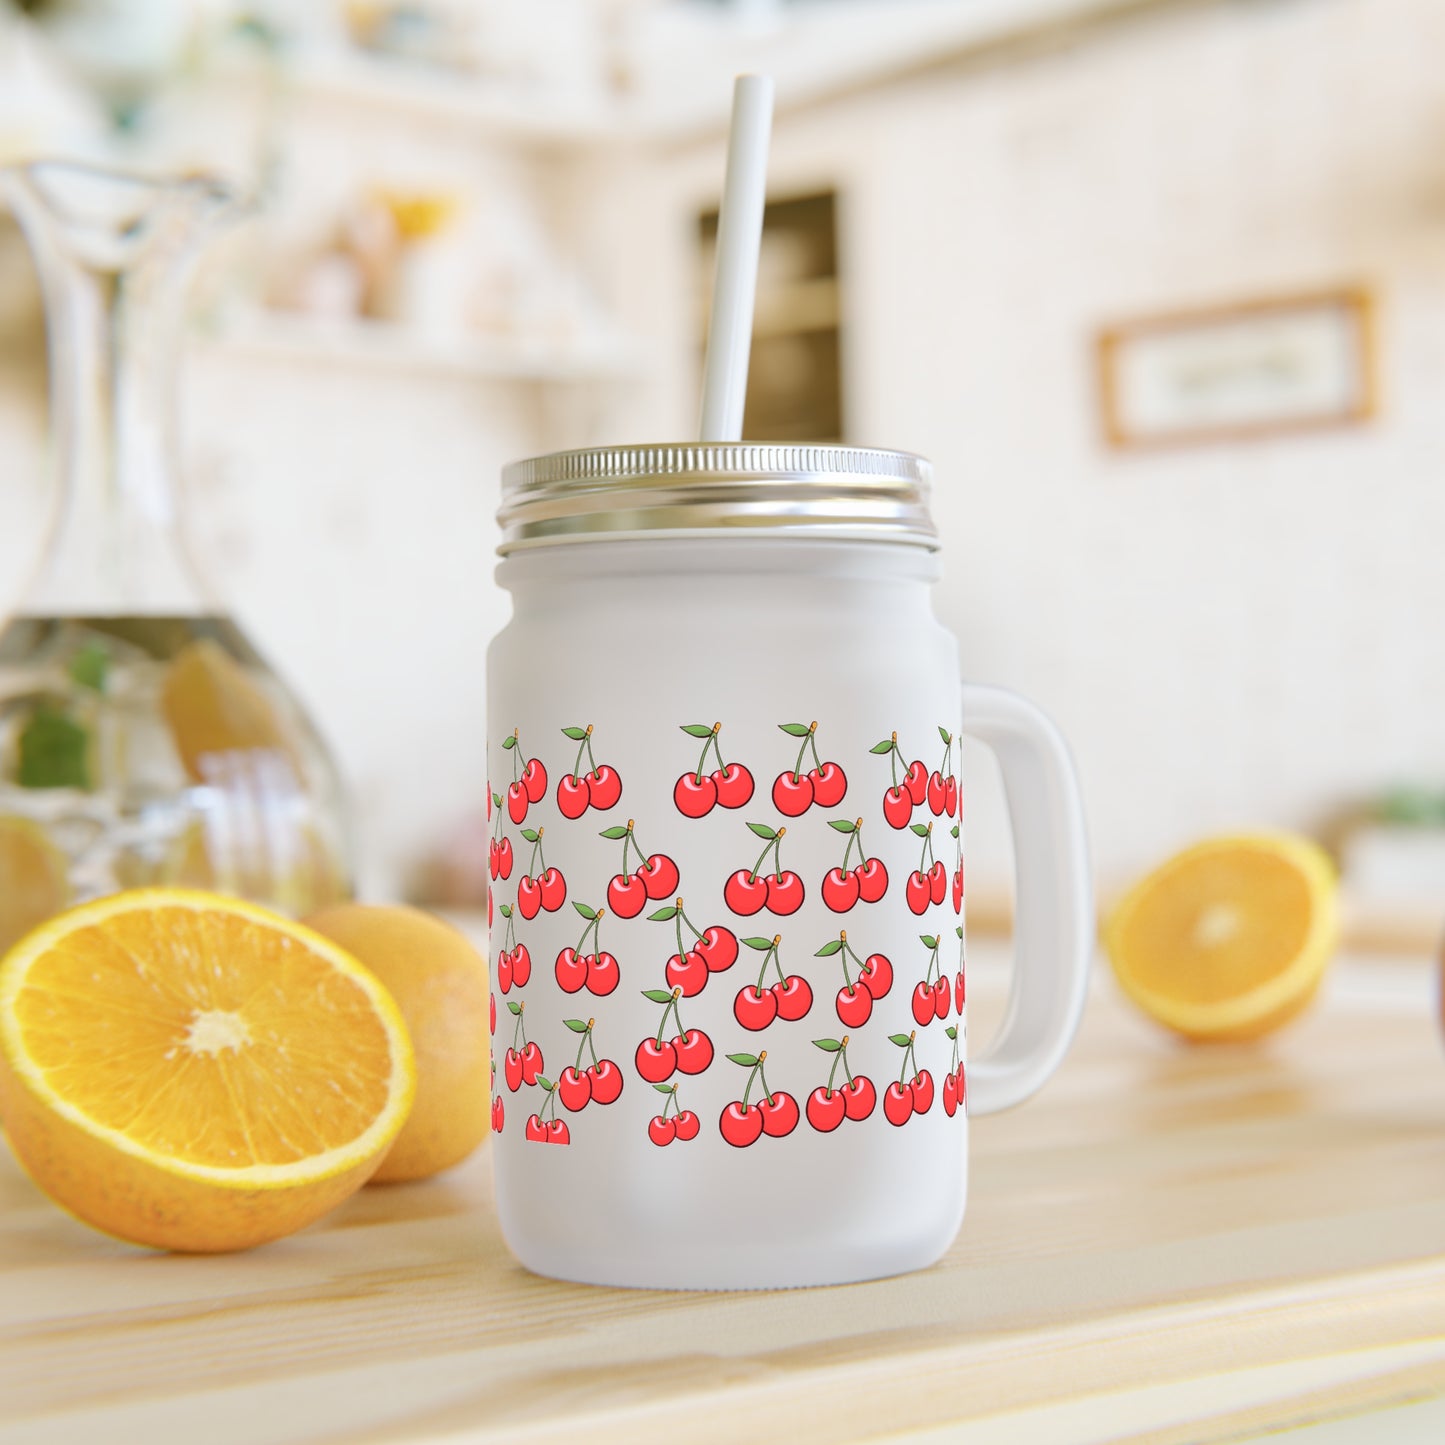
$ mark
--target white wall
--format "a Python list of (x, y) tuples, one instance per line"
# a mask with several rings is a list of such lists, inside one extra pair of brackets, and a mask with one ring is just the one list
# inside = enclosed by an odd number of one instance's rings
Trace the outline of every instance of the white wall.
[[(834, 183), (841, 190), (849, 439), (921, 450), (938, 463), (937, 511), (950, 562), (938, 609), (960, 635), (967, 673), (1028, 691), (1057, 716), (1078, 754), (1105, 888), (1201, 831), (1260, 823), (1308, 826), (1338, 804), (1398, 779), (1445, 777), (1445, 569), (1438, 565), (1445, 522), (1445, 10), (1434, 0), (1296, 0), (1278, 4), (1169, 7), (1050, 46), (943, 69), (797, 114), (781, 113), (775, 134), (773, 192)], [(1090, 345), (1097, 326), (1133, 314), (1362, 278), (1381, 301), (1384, 417), (1366, 430), (1143, 457), (1110, 455), (1099, 443)], [(632, 313), (673, 359), (619, 429), (633, 437), (686, 434), (693, 422), (694, 342), (677, 299), (691, 282), (691, 214), (716, 189), (721, 151), (709, 141), (640, 167), (629, 184), (599, 188), (594, 233), (608, 234)], [(986, 889), (1006, 876), (996, 793), (977, 759), (970, 837), (974, 880)]]

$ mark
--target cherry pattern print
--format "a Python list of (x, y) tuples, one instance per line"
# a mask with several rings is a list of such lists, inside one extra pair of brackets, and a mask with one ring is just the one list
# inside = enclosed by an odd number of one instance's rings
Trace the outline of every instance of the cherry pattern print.
[(524, 1084), (531, 1086), (536, 1083), (545, 1065), (539, 1046), (527, 1040), (525, 1025), (525, 1002), (510, 1000), (507, 1005), (515, 1020), (513, 1040), (504, 1057), (504, 1077), (508, 1089), (515, 1094)]
[(521, 836), (533, 846), (528, 866), (517, 886), (517, 911), (527, 920), (535, 919), (540, 911), (555, 912), (566, 902), (567, 890), (565, 878), (557, 868), (546, 866), (542, 840), (545, 829), (523, 828)]
[[(829, 820), (829, 827), (849, 837), (841, 864), (827, 872), (821, 886), (821, 896), (828, 909), (840, 913), (847, 912), (859, 902), (874, 903), (881, 901), (888, 888), (888, 874), (882, 861), (875, 857), (867, 857), (862, 841), (863, 818), (851, 821), (845, 819)], [(849, 868), (855, 846), (858, 852), (859, 862)]]
[[(579, 744), (572, 771), (560, 779), (556, 792), (556, 804), (564, 817), (570, 820), (578, 819), (590, 808), (607, 811), (619, 802), (622, 794), (622, 781), (616, 770), (609, 765), (597, 765), (592, 748), (593, 725), (589, 724), (585, 727), (571, 726), (561, 729), (564, 736)], [(585, 753), (589, 766), (584, 774), (581, 762)]]
[(936, 818), (945, 815), (954, 816), (958, 808), (958, 790), (952, 764), (953, 735), (940, 725), (937, 730), (944, 743), (944, 751), (939, 768), (934, 770), (926, 780), (925, 803)]
[[(653, 1117), (648, 1126), (648, 1136), (651, 1142), (659, 1147), (665, 1147), (675, 1141), (687, 1142), (697, 1138), (700, 1128), (698, 1116), (692, 1110), (681, 1110), (678, 1100), (678, 1084), (653, 1083), (653, 1089), (666, 1096), (660, 1114)], [(669, 1107), (673, 1112), (669, 1116)]]
[(503, 1133), (505, 1121), (505, 1111), (503, 1099), (496, 1089), (496, 1069), (494, 1060), (489, 1060), (491, 1103), (491, 1124), (492, 1132), (499, 1135)]
[[(832, 1055), (832, 1062), (826, 1083), (817, 1087), (809, 1096), (805, 1112), (809, 1123), (817, 1132), (828, 1133), (838, 1128), (844, 1120), (861, 1121), (872, 1115), (876, 1102), (876, 1090), (871, 1080), (864, 1075), (852, 1075), (847, 1060), (848, 1034), (840, 1040), (829, 1038), (813, 1040), (814, 1046)], [(837, 1089), (833, 1088), (840, 1063), (844, 1071), (846, 1083)]]
[[(725, 763), (717, 740), (723, 724), (716, 722), (710, 728), (705, 724), (681, 724), (681, 731), (693, 738), (703, 740), (703, 747), (696, 768), (680, 775), (673, 789), (674, 806), (686, 817), (696, 819), (707, 815), (716, 806), (732, 809), (743, 807), (753, 798), (754, 780), (750, 771), (739, 763)], [(718, 766), (709, 773), (707, 769), (708, 755), (711, 750)]]
[[(616, 1101), (623, 1089), (623, 1075), (615, 1061), (598, 1056), (593, 1038), (596, 1020), (564, 1019), (565, 1027), (581, 1036), (574, 1064), (564, 1069), (557, 1080), (556, 1094), (562, 1105), (570, 1112), (579, 1112), (590, 1103), (606, 1106)], [(592, 1063), (584, 1070), (582, 1065), (584, 1053), (590, 1054)]]
[(488, 847), (489, 876), (493, 881), (510, 879), (515, 860), (512, 842), (505, 834), (503, 827), (503, 800), (501, 794), (488, 792), (488, 816), (493, 825)]
[[(741, 868), (730, 876), (724, 888), (724, 899), (730, 910), (743, 916), (751, 916), (764, 909), (781, 916), (791, 915), (801, 907), (805, 897), (804, 884), (796, 873), (782, 868), (780, 844), (788, 829), (774, 830), (765, 824), (747, 823), (749, 830), (765, 840), (765, 846), (751, 869)], [(773, 855), (774, 864), (772, 873), (766, 874), (760, 871), (770, 851)]]
[[(713, 1045), (707, 1034), (697, 1029), (684, 1029), (678, 1004), (683, 992), (675, 987), (671, 992), (662, 989), (644, 990), (642, 996), (663, 1007), (657, 1031), (639, 1043), (634, 1060), (638, 1074), (646, 1081), (655, 1085), (663, 1083), (677, 1071), (690, 1076), (702, 1073), (711, 1065), (714, 1055)], [(668, 1038), (669, 1017), (677, 1032)]]
[[(623, 918), (635, 918), (652, 901), (674, 895), (680, 881), (679, 869), (673, 859), (665, 854), (646, 856), (634, 836), (635, 822), (630, 818), (625, 827), (615, 825), (600, 832), (599, 836), (609, 840), (623, 842), (621, 870), (608, 885), (608, 905), (614, 915)], [(629, 857), (634, 852), (638, 855), (639, 865), (629, 873)]]
[[(539, 759), (533, 758), (522, 763), (518, 729), (502, 740), (503, 749), (512, 753), (513, 779), (507, 788), (506, 803), (507, 813), (514, 824), (520, 825), (525, 821), (530, 807), (542, 800), (547, 791), (548, 781), (545, 768)], [(500, 798), (496, 801), (500, 808)]]
[(566, 1121), (557, 1118), (558, 1086), (546, 1078), (540, 1077), (535, 1081), (543, 1089), (547, 1096), (540, 1110), (529, 1117), (525, 1127), (525, 1138), (530, 1141), (566, 1145), (571, 1143), (569, 1126)]
[(529, 982), (532, 968), (531, 958), (527, 946), (516, 941), (514, 915), (511, 906), (504, 904), (499, 908), (505, 922), (503, 946), (497, 955), (496, 973), (498, 986), (504, 997), (513, 986), (523, 988)]
[[(809, 724), (799, 722), (778, 724), (780, 730), (791, 737), (802, 739), (793, 767), (777, 775), (772, 790), (773, 805), (786, 816), (799, 817), (814, 805), (833, 809), (841, 804), (847, 790), (847, 778), (842, 768), (835, 761), (823, 762), (818, 752), (815, 736), (818, 725), (815, 721)], [(805, 757), (811, 751), (813, 766), (803, 771)]]
[[(557, 984), (566, 993), (573, 994), (585, 989), (596, 996), (606, 996), (615, 990), (620, 980), (620, 968), (615, 956), (601, 949), (599, 938), (599, 925), (607, 910), (594, 910), (588, 905), (574, 901), (573, 908), (586, 922), (576, 946), (563, 948), (556, 957), (554, 971)], [(585, 951), (589, 934), (593, 943), (593, 951)]]
[[(723, 1110), (719, 1124), (721, 1136), (734, 1147), (749, 1147), (765, 1134), (771, 1137), (784, 1137), (792, 1132), (800, 1118), (797, 1102), (791, 1095), (783, 1091), (774, 1092), (769, 1089), (764, 1068), (767, 1053), (765, 1049), (758, 1054), (734, 1053), (727, 1056), (730, 1061), (750, 1071), (741, 1099), (731, 1103)], [(762, 1102), (755, 1104), (750, 1102), (754, 1084), (759, 1082), (762, 1089)]]
[[(743, 987), (734, 1000), (734, 1015), (740, 1025), (751, 1031), (761, 1031), (778, 1019), (788, 1022), (803, 1019), (812, 1008), (813, 998), (811, 987), (800, 975), (786, 975), (782, 969), (779, 957), (781, 934), (772, 938), (750, 937), (743, 940), (743, 945), (764, 955), (756, 981)], [(770, 965), (778, 981), (765, 987)]]
[[(874, 1003), (887, 995), (891, 988), (893, 979), (893, 967), (887, 956), (879, 953), (861, 959), (849, 942), (846, 931), (840, 931), (838, 938), (825, 943), (816, 953), (816, 957), (839, 957), (845, 983), (836, 996), (835, 1007), (839, 1020), (850, 1029), (861, 1028), (871, 1016)], [(856, 979), (849, 966), (850, 961), (857, 970)]]
[(920, 916), (927, 911), (930, 906), (943, 903), (948, 893), (948, 874), (944, 866), (934, 855), (932, 840), (933, 822), (911, 824), (911, 831), (923, 840), (918, 868), (908, 878), (905, 888), (905, 897), (910, 911)]
[[(889, 1085), (884, 1097), (884, 1112), (890, 1123), (900, 1127), (916, 1114), (926, 1114), (933, 1104), (934, 1086), (931, 1073), (918, 1067), (914, 1050), (916, 1031), (909, 1034), (898, 1033), (889, 1036), (890, 1041), (903, 1051), (903, 1061), (898, 1081)], [(914, 1073), (909, 1077), (910, 1065)]]
[(945, 1019), (949, 1014), (953, 989), (940, 964), (941, 935), (920, 935), (920, 940), (931, 953), (923, 981), (915, 986), (911, 999), (912, 1015), (919, 1027), (925, 1027), (936, 1019)]
[(956, 927), (955, 931), (959, 941), (959, 966), (955, 981), (955, 1000), (956, 1010), (959, 1015), (963, 1015), (966, 998), (965, 993), (965, 963), (964, 930), (961, 925)]
[[(898, 744), (898, 734), (894, 731), (889, 737), (874, 745), (869, 752), (875, 755), (887, 755), (890, 762), (891, 785), (885, 790), (882, 807), (885, 819), (894, 829), (901, 830), (910, 825), (914, 808), (924, 805), (927, 795), (928, 772), (921, 761), (906, 762)], [(900, 767), (904, 776), (899, 777)]]
[(945, 1031), (952, 1042), (952, 1049), (949, 1072), (945, 1077), (940, 1091), (945, 1112), (950, 1119), (960, 1109), (966, 1110), (966, 1084), (965, 1071), (960, 1052), (960, 1044), (957, 1026), (951, 1026)]
[[(648, 915), (650, 922), (674, 922), (676, 952), (667, 960), (666, 976), (669, 986), (678, 987), (683, 996), (694, 997), (702, 991), (712, 973), (726, 971), (738, 958), (739, 947), (736, 935), (728, 928), (717, 924), (700, 931), (685, 912), (680, 896), (674, 903)], [(683, 930), (684, 923), (694, 936), (692, 945), (685, 944)]]

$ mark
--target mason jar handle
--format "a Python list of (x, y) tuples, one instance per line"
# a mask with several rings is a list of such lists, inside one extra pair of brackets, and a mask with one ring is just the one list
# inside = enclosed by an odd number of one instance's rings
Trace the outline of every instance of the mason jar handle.
[(1088, 849), (1079, 787), (1066, 742), (1046, 715), (1020, 695), (992, 687), (963, 684), (963, 732), (985, 744), (998, 759), (1013, 832), (1016, 876), (1015, 970), (1005, 1018), (995, 1045), (986, 1057), (968, 1065), (968, 1107), (970, 1114), (987, 1114), (1012, 1107), (1031, 1096), (1058, 1068), (1075, 1034), (1086, 999), (1095, 928)]

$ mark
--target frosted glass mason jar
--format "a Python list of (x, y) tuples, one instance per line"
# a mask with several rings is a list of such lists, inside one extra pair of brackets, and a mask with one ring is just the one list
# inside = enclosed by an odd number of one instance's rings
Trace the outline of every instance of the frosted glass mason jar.
[[(522, 1263), (542, 1274), (602, 1284), (672, 1288), (752, 1288), (840, 1283), (916, 1269), (939, 1259), (961, 1227), (967, 1184), (967, 1116), (1015, 1105), (1043, 1084), (1067, 1050), (1084, 1003), (1094, 921), (1078, 785), (1062, 738), (1037, 708), (1011, 693), (961, 682), (956, 640), (934, 615), (930, 592), (941, 571), (926, 461), (904, 453), (841, 447), (734, 444), (592, 449), (522, 461), (504, 471), (499, 576), (515, 611), (488, 654), (495, 1189), (503, 1235)], [(1017, 965), (1005, 1025), (990, 1055), (967, 1066), (959, 734), (983, 740), (1001, 763), (1017, 857)]]

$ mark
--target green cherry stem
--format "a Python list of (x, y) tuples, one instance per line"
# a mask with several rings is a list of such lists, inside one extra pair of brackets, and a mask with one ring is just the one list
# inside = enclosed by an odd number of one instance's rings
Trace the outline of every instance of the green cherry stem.
[(510, 750), (513, 757), (513, 781), (514, 785), (519, 779), (519, 765), (521, 749), (519, 743), (519, 729), (514, 728), (513, 737), (513, 746)]
[(810, 729), (799, 749), (793, 772), (793, 780), (795, 784), (801, 779), (801, 764), (812, 736), (812, 732), (817, 726), (816, 720), (810, 725)]
[(845, 1035), (841, 1042), (841, 1048), (834, 1053), (832, 1065), (825, 1088), (826, 1097), (831, 1097), (835, 1075), (839, 1062), (846, 1047), (848, 1039)]
[[(755, 987), (755, 996), (760, 996), (763, 991), (763, 984), (768, 968), (769, 963), (774, 960), (780, 943), (781, 935), (776, 935), (772, 941), (770, 947), (766, 950), (761, 969)], [(779, 967), (779, 976), (783, 976)]]
[[(745, 1112), (748, 1107), (751, 1089), (762, 1069), (762, 1063), (766, 1056), (766, 1051), (762, 1051), (758, 1056), (758, 1062), (753, 1066), (746, 1084), (742, 1105)], [(766, 1084), (764, 1080), (764, 1087), (766, 1090)]]
[(763, 1066), (767, 1051), (761, 1051), (759, 1055), (758, 1072), (760, 1076), (766, 1101), (771, 1105), (774, 1097), (773, 1092), (769, 1087), (766, 1078), (765, 1070)]
[[(914, 1059), (914, 1041), (916, 1037), (916, 1029), (909, 1034), (909, 1041), (904, 1051), (903, 1063), (898, 1082), (901, 1089), (906, 1079), (909, 1062)], [(915, 1065), (915, 1073), (917, 1072)]]
[(588, 741), (592, 729), (590, 723), (585, 731), (583, 739), (579, 744), (572, 773), (573, 778), (580, 781), (581, 776), (580, 767), (582, 758), (589, 745)]
[(590, 775), (595, 776), (598, 770), (590, 743), (590, 739), (592, 732), (592, 725), (589, 724), (586, 730), (586, 735), (584, 739), (584, 746), (586, 750), (590, 766)]
[[(592, 1030), (596, 1019), (589, 1019), (580, 1041), (574, 1065), (574, 1072), (581, 1073), (581, 1063), (584, 1050), (590, 1042)], [(595, 1050), (594, 1052), (594, 1064), (596, 1061)]]
[(674, 988), (671, 999), (664, 1007), (655, 1040), (658, 1046), (662, 1044), (668, 1018), (671, 1013), (676, 1019), (679, 1031), (682, 1032), (680, 1017), (677, 1012), (678, 1000), (681, 993), (680, 987)]
[(525, 1033), (524, 1022), (525, 999), (519, 1002), (514, 1025), (514, 1035), (512, 1048), (517, 1051), (519, 1036), (522, 1047), (525, 1048), (527, 1042)]
[(889, 754), (892, 785), (896, 789), (898, 785), (897, 774), (897, 763), (899, 756), (896, 731), (891, 734), (891, 746)]
[(842, 1046), (839, 1055), (843, 1064), (847, 1082), (850, 1086), (854, 1080), (847, 1060), (846, 1052), (850, 1036), (844, 1035), (841, 1041)]
[(749, 873), (749, 883), (755, 882), (759, 874), (763, 861), (771, 850), (775, 849), (777, 841), (785, 830), (780, 830), (772, 839), (768, 840)]
[(848, 958), (852, 957), (858, 963), (857, 957), (848, 944), (846, 931), (840, 931), (839, 940), (842, 946), (839, 951), (840, 963), (844, 972), (845, 982), (849, 996), (853, 996), (856, 987), (849, 973), (848, 966)]
[(815, 768), (821, 771), (822, 763), (816, 745), (815, 739), (816, 721), (810, 728), (807, 740), (812, 752)]
[(705, 937), (703, 933), (683, 910), (683, 900), (679, 897), (676, 901), (676, 905), (678, 912), (678, 916), (693, 932), (697, 941), (701, 941)]

